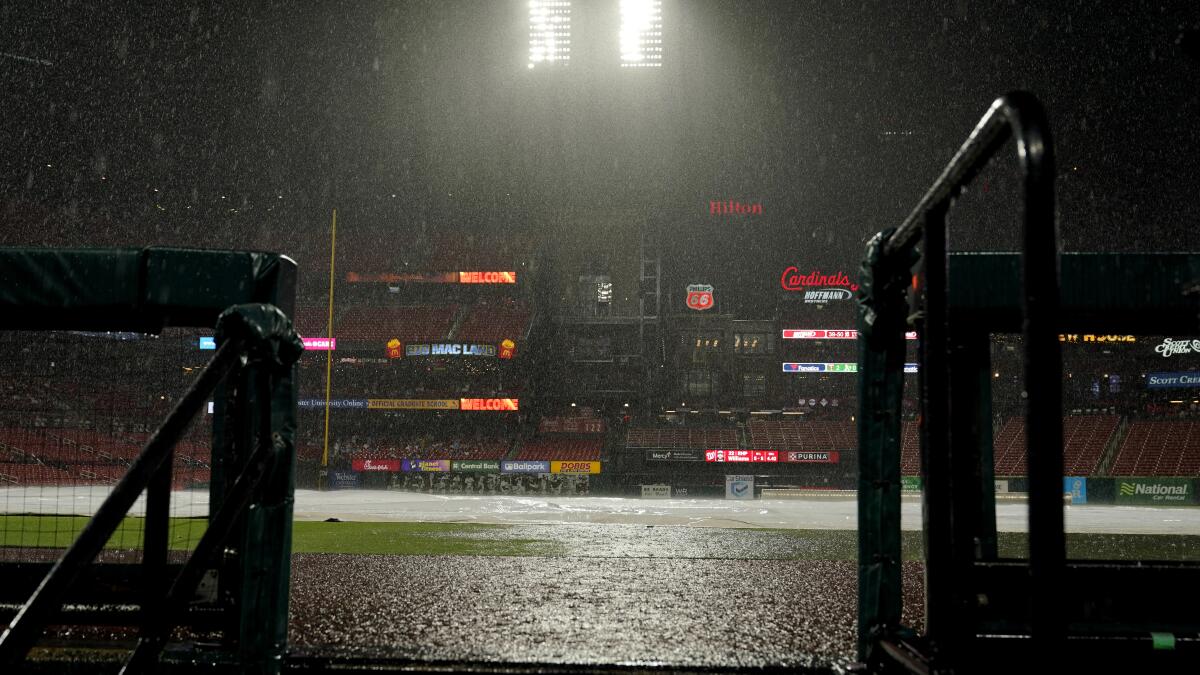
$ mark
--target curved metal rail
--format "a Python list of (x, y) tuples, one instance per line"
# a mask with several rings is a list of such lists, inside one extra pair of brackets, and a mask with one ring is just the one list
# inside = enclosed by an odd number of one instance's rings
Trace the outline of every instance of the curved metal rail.
[[(969, 482), (970, 467), (950, 455), (950, 411), (947, 214), (957, 198), (1011, 137), (1015, 142), (1023, 183), (1022, 242), (1024, 373), (1029, 451), (1030, 510), (1030, 584), (1034, 603), (1031, 636), (1037, 642), (1056, 643), (1064, 637), (1064, 626), (1054, 600), (1066, 561), (1062, 492), (1062, 383), (1057, 321), (1059, 310), (1059, 240), (1055, 219), (1055, 164), (1049, 127), (1041, 104), (1028, 92), (1013, 92), (996, 99), (912, 212), (899, 227), (872, 240), (864, 267), (863, 328), (874, 343), (861, 357), (861, 386), (898, 404), (900, 383), (887, 373), (891, 361), (869, 351), (903, 354), (903, 343), (891, 339), (902, 324), (882, 313), (895, 313), (918, 246), (924, 267), (921, 387), (923, 473), (925, 477), (924, 519), (927, 574), (927, 635), (934, 644), (951, 645), (963, 627), (956, 620), (972, 551), (955, 535), (968, 531), (962, 522), (954, 522), (954, 486)], [(899, 541), (859, 524), (868, 533), (860, 546), (860, 568), (865, 590), (879, 596), (860, 605), (860, 616), (875, 625), (862, 627), (859, 639), (865, 642), (899, 625), (899, 601), (889, 596), (898, 583)], [(873, 493), (860, 499), (860, 511), (868, 504), (880, 509), (878, 521), (891, 518), (892, 483), (898, 480), (898, 457), (894, 480), (889, 462), (864, 469), (859, 486)], [(898, 454), (898, 411), (867, 410), (869, 394), (863, 389), (860, 425), (883, 424), (863, 442), (895, 445)]]

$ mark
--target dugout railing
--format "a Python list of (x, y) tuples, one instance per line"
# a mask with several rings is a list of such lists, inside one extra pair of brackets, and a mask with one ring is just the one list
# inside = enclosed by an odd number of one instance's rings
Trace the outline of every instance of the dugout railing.
[[(0, 672), (20, 668), (48, 625), (99, 624), (137, 626), (137, 639), (121, 672), (157, 672), (169, 665), (158, 660), (176, 626), (214, 631), (221, 636), (219, 644), (192, 647), (176, 660), (187, 665), (254, 673), (279, 673), (286, 648), (290, 564), (296, 400), (294, 365), (303, 348), (289, 318), (294, 304), (297, 265), (285, 256), (266, 253), (151, 248), (142, 250), (68, 250), (0, 249), (0, 330), (132, 331), (156, 334), (169, 327), (215, 327), (218, 350), (57, 563), (9, 562), (0, 565), (0, 602), (18, 604), (0, 640)], [(168, 561), (168, 537), (173, 449), (193, 418), (213, 400), (212, 473), (207, 528), (184, 563)], [(142, 559), (135, 564), (93, 562), (141, 493), (147, 493)], [(208, 590), (197, 592), (203, 576)]]
[[(1193, 662), (1200, 647), (1200, 566), (1183, 562), (1067, 560), (1063, 493), (1062, 366), (1058, 333), (1195, 334), (1198, 329), (1200, 256), (1193, 254), (1061, 254), (1056, 226), (1053, 147), (1044, 110), (1031, 94), (1016, 92), (996, 100), (909, 217), (900, 226), (880, 232), (869, 242), (862, 266), (859, 299), (859, 658), (871, 672), (1004, 672), (1035, 663), (1097, 668), (1171, 666)], [(1022, 333), (1029, 477), (1029, 559), (1001, 559), (997, 549), (992, 436), (990, 334)], [(1015, 141), (1022, 182), (1022, 249), (1020, 253), (948, 253), (948, 213), (955, 200), (1011, 137)], [(919, 331), (923, 551), (925, 570), (925, 630), (920, 633), (902, 624), (902, 557), (900, 531), (901, 402), (906, 330)]]

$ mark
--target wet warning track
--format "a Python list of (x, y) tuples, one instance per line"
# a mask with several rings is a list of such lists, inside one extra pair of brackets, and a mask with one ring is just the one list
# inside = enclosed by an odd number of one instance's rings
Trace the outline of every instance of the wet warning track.
[[(295, 650), (347, 657), (383, 657), (424, 660), (482, 660), (494, 662), (661, 665), (687, 667), (726, 666), (837, 666), (854, 656), (857, 578), (853, 560), (795, 560), (797, 540), (762, 531), (591, 525), (547, 528), (569, 547), (563, 557), (412, 556), (360, 556), (337, 554), (298, 554), (293, 557), (290, 643)], [(905, 564), (906, 605), (920, 609), (921, 565)], [(527, 537), (543, 534), (537, 526), (512, 528), (506, 536)]]

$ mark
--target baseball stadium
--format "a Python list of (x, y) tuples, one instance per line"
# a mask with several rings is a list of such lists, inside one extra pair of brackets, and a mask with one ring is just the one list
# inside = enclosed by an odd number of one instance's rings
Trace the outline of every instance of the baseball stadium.
[[(530, 0), (217, 7), (104, 8), (40, 3), (1, 12), (15, 37), (0, 49), (0, 75), (18, 100), (1, 125), (0, 203), (0, 673), (735, 673), (1191, 672), (1200, 641), (1200, 252), (1195, 166), (1200, 17), (1139, 1), (1110, 17), (1083, 3), (1034, 2), (1021, 11), (945, 3), (903, 12), (833, 3)], [(1006, 40), (1037, 33), (1033, 59)]]

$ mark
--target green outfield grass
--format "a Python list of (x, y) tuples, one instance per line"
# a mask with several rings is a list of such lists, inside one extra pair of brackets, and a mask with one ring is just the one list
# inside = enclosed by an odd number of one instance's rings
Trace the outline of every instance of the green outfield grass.
[[(296, 521), (293, 530), (293, 552), (400, 555), (581, 556), (590, 556), (588, 543), (575, 544), (565, 529), (562, 537), (546, 538), (544, 528), (538, 529), (541, 537), (523, 537), (521, 526), (442, 523), (374, 522), (328, 522)], [(1200, 560), (1200, 535), (1120, 535), (1071, 533), (1067, 539), (1071, 558), (1095, 559)], [(766, 557), (820, 560), (854, 560), (857, 553), (857, 536), (853, 530), (747, 530), (724, 530), (721, 536), (754, 537), (756, 532), (774, 536), (779, 555), (764, 552)], [(88, 519), (74, 516), (0, 516), (0, 547), (64, 548), (69, 545)], [(170, 547), (187, 550), (197, 543), (206, 526), (204, 519), (172, 519), (170, 525)], [(127, 518), (110, 541), (107, 548), (141, 548), (144, 518)], [(999, 546), (1001, 557), (1026, 557), (1028, 541), (1023, 533), (999, 533)], [(904, 560), (922, 559), (921, 533), (906, 530), (902, 535)], [(656, 555), (671, 558), (669, 548)]]
[[(293, 553), (341, 553), (358, 554), (550, 556), (563, 554), (562, 546), (552, 541), (514, 537), (508, 534), (494, 539), (487, 538), (488, 531), (508, 530), (509, 526), (463, 524), (386, 522), (320, 522), (296, 521), (293, 527)], [(79, 516), (0, 516), (0, 547), (65, 548), (70, 544), (89, 519)], [(206, 529), (205, 519), (176, 518), (170, 520), (169, 533), (170, 548), (180, 550), (193, 548)], [(140, 548), (143, 540), (144, 518), (130, 517), (124, 520), (105, 547), (111, 549)]]
[[(64, 548), (72, 542), (88, 521), (88, 517), (72, 516), (0, 515), (0, 546), (11, 547)], [(169, 524), (169, 548), (183, 550), (191, 548), (198, 542), (206, 527), (206, 521), (202, 519), (172, 518)], [(116, 549), (140, 548), (143, 539), (144, 518), (128, 517), (120, 525), (105, 548)]]

